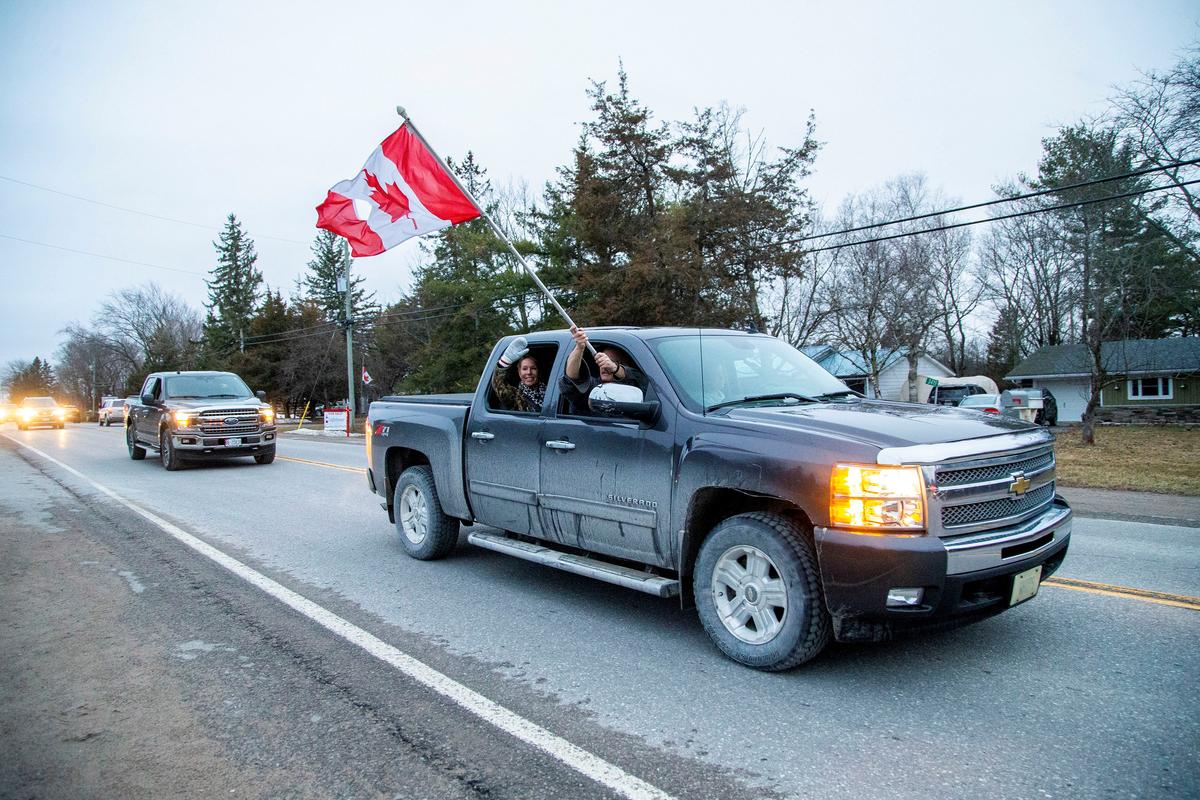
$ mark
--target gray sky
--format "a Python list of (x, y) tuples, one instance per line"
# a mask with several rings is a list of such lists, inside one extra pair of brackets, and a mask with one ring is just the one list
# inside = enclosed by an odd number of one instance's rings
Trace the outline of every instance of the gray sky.
[[(623, 59), (634, 94), (662, 120), (687, 119), (694, 107), (727, 103), (746, 109), (745, 123), (775, 145), (799, 144), (811, 108), (825, 144), (808, 187), (824, 208), (904, 172), (921, 171), (949, 197), (971, 202), (988, 198), (993, 184), (1036, 166), (1041, 140), (1058, 126), (1102, 110), (1113, 86), (1135, 80), (1139, 70), (1167, 68), (1200, 33), (1200, 5), (1184, 0), (972, 3), (954, 2), (750, 3), (668, 2), (414, 4), (410, 3), (65, 3), (0, 1), (0, 361), (54, 356), (63, 326), (87, 321), (110, 290), (154, 281), (200, 308), (217, 229), (232, 210), (256, 241), (266, 282), (288, 294), (309, 258), (317, 204), (331, 185), (356, 173), (371, 150), (400, 123), (393, 106), (403, 103), (442, 155), (459, 156), (472, 149), (497, 185), (525, 182), (536, 193), (568, 159), (588, 110), (588, 79), (613, 80)], [(385, 303), (407, 288), (418, 245), (412, 240), (384, 255), (356, 261), (356, 270)], [(119, 206), (198, 224), (185, 225), (117, 211), (15, 183), (13, 179)], [(177, 271), (117, 262), (21, 242), (5, 236), (157, 265)]]

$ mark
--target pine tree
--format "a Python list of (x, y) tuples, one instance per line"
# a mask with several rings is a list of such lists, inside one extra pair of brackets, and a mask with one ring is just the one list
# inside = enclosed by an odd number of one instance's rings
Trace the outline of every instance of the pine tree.
[(352, 276), (352, 262), (346, 242), (331, 231), (322, 230), (317, 235), (312, 246), (313, 258), (308, 264), (309, 271), (303, 278), (304, 297), (320, 308), (326, 320), (342, 323), (345, 316), (345, 301), (343, 292), (338, 288), (338, 280), (341, 275), (351, 274), (351, 312), (355, 320), (372, 313), (377, 309), (373, 292), (369, 294), (361, 287), (365, 279), (361, 276)]
[(217, 253), (217, 264), (212, 270), (212, 277), (207, 283), (209, 294), (206, 319), (204, 325), (204, 337), (210, 363), (226, 358), (238, 345), (242, 336), (248, 333), (250, 321), (257, 307), (263, 274), (255, 266), (257, 257), (252, 239), (247, 236), (235, 215), (231, 212), (217, 242), (213, 243)]

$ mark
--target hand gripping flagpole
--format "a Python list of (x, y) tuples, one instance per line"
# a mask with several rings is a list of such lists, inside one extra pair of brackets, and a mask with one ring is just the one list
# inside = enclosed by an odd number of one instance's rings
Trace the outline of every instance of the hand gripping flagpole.
[[(497, 225), (483, 207), (438, 154), (417, 128), (403, 106), (397, 106), (396, 110), (412, 132), (434, 157), (464, 195), (468, 198), (496, 236), (504, 243), (509, 251), (561, 316), (570, 328), (576, 327), (570, 316), (546, 287), (537, 274), (518, 251), (510, 240)], [(596, 351), (589, 340), (587, 350), (595, 357)]]

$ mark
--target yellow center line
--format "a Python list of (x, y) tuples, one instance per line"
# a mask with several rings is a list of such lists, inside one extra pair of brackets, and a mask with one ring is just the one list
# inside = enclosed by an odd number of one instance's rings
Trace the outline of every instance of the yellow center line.
[(1200, 611), (1200, 597), (1173, 594), (1061, 577), (1050, 577), (1042, 585), (1101, 595), (1125, 598), (1163, 605)]
[(325, 462), (310, 460), (301, 458), (289, 457), (280, 455), (276, 458), (280, 460), (306, 464), (334, 469), (362, 474), (366, 474), (366, 468), (353, 467)]

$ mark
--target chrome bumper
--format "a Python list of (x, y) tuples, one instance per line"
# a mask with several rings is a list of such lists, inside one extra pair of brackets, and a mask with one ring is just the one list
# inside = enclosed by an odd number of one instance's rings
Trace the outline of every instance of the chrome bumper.
[[(258, 431), (226, 436), (208, 434), (184, 429), (172, 431), (173, 446), (180, 451), (212, 453), (254, 450), (276, 445), (276, 428), (272, 426), (262, 428)], [(227, 444), (231, 439), (239, 440), (237, 444)]]
[(1012, 526), (942, 539), (947, 557), (947, 575), (956, 575), (1001, 567), (1034, 558), (1068, 539), (1072, 525), (1072, 511), (1063, 499), (1057, 496), (1050, 506), (1041, 515)]

